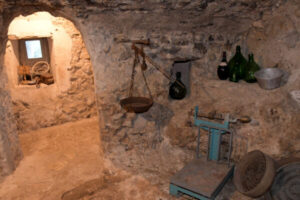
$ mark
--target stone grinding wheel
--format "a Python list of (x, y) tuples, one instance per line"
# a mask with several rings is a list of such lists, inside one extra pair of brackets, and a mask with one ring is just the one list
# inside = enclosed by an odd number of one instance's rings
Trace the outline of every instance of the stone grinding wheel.
[(300, 158), (287, 158), (289, 159), (282, 160), (278, 162), (277, 174), (276, 175), (273, 183), (271, 188), (266, 196), (268, 200), (296, 200), (300, 199)]
[(254, 197), (258, 197), (264, 194), (270, 187), (274, 179), (275, 175), (275, 164), (273, 160), (262, 152), (258, 150), (255, 150), (245, 155), (235, 168), (234, 176), (233, 180), (237, 190), (247, 196)]

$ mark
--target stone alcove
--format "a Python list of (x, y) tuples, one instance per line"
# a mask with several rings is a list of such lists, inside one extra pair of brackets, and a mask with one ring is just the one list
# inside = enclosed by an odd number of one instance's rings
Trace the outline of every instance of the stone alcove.
[[(22, 157), (22, 152), (18, 140), (18, 134), (28, 131), (76, 120), (92, 117), (97, 115), (95, 99), (94, 78), (93, 71), (89, 55), (85, 47), (81, 34), (76, 28), (72, 22), (62, 17), (55, 17), (48, 13), (49, 9), (43, 7), (26, 7), (26, 9), (17, 9), (8, 17), (5, 29), (9, 31), (2, 42), (6, 45), (6, 50), (2, 49), (1, 60), (1, 72), (3, 88), (0, 93), (3, 95), (2, 103), (5, 107), (3, 108), (2, 123), (1, 152), (0, 171), (1, 177), (11, 173), (16, 167)], [(20, 84), (18, 76), (19, 56), (19, 40), (27, 38), (47, 38), (49, 45), (51, 74), (52, 72), (55, 80), (54, 84), (47, 85), (43, 84), (38, 88), (33, 85), (26, 85)]]
[[(63, 18), (54, 17), (45, 12), (40, 12), (24, 17), (20, 16), (14, 19), (10, 24), (8, 34), (9, 40), (7, 45), (4, 64), (8, 77), (8, 85), (12, 97), (14, 114), (17, 120), (17, 128), (20, 133), (31, 130), (61, 124), (70, 121), (78, 120), (95, 116), (96, 112), (93, 77), (93, 72), (89, 56), (87, 52), (79, 32), (70, 21)], [(41, 38), (48, 41), (44, 45), (50, 52), (48, 57), (50, 65), (49, 73), (53, 76), (54, 84), (40, 84), (38, 89), (35, 85), (22, 84), (22, 82), (29, 83), (33, 81), (21, 80), (18, 74), (18, 69), (20, 65), (19, 55), (20, 49), (20, 41), (24, 40), (31, 41), (32, 37), (34, 40)], [(22, 76), (21, 79), (27, 78)], [(31, 79), (30, 75), (27, 79)]]

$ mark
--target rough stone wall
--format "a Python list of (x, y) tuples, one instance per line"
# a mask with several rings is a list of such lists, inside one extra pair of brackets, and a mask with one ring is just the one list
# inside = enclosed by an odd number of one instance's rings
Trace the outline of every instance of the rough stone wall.
[[(275, 52), (270, 49), (265, 49), (258, 53), (249, 43), (252, 31), (260, 20), (266, 20), (266, 23), (276, 23), (278, 19), (271, 17), (267, 20), (265, 16), (294, 12), (290, 9), (296, 2), (285, 4), (281, 2), (264, 7), (257, 2), (255, 9), (246, 4), (238, 3), (232, 7), (216, 2), (209, 3), (200, 15), (193, 14), (187, 15), (173, 11), (162, 13), (137, 13), (133, 18), (126, 12), (116, 16), (89, 16), (90, 24), (86, 21), (85, 30), (89, 38), (95, 38), (97, 44), (106, 41), (101, 47), (91, 45), (92, 51), (96, 52), (97, 58), (93, 57), (93, 62), (103, 64), (95, 69), (98, 104), (100, 111), (103, 128), (101, 134), (104, 141), (106, 153), (119, 165), (133, 171), (142, 173), (156, 183), (161, 183), (169, 179), (163, 179), (180, 168), (182, 164), (193, 157), (196, 145), (196, 128), (191, 126), (191, 111), (197, 104), (205, 113), (215, 109), (219, 112), (227, 112), (237, 115), (250, 115), (253, 119), (251, 124), (235, 125), (236, 132), (234, 142), (233, 157), (236, 161), (248, 151), (259, 149), (276, 158), (294, 153), (299, 150), (299, 111), (289, 103), (289, 92), (299, 86), (299, 78), (289, 77), (288, 83), (282, 87), (273, 91), (262, 90), (257, 84), (248, 84), (242, 81), (239, 84), (217, 80), (216, 71), (223, 50), (227, 51), (230, 57), (234, 54), (236, 45), (241, 45), (245, 56), (253, 50), (259, 63), (264, 67), (274, 66), (266, 60)], [(164, 70), (169, 72), (173, 60), (192, 60), (191, 79), (191, 95), (181, 101), (171, 101), (168, 97), (169, 81), (153, 68), (146, 73), (155, 102), (154, 106), (147, 113), (138, 115), (126, 113), (119, 105), (119, 100), (127, 96), (130, 79), (132, 61), (133, 55), (129, 44), (118, 42), (128, 39), (145, 39), (150, 37), (151, 43), (150, 48), (145, 48), (147, 54), (163, 66)], [(141, 77), (137, 77), (137, 94), (147, 95), (146, 88)], [(293, 57), (288, 63), (294, 63), (292, 68), (281, 67), (291, 74), (297, 73), (297, 58)], [(95, 30), (92, 22), (97, 20), (107, 25)], [(280, 48), (284, 43), (269, 43), (270, 47)], [(114, 75), (124, 73), (124, 79), (120, 79)], [(282, 34), (274, 29), (273, 35)], [(289, 34), (283, 29), (277, 28), (285, 34)], [(156, 173), (160, 174), (161, 179), (157, 179)], [(205, 152), (205, 141), (202, 149)], [(261, 41), (257, 36), (253, 36), (257, 40)], [(159, 21), (155, 18), (159, 15)], [(98, 36), (100, 31), (102, 38)], [(99, 80), (108, 80), (104, 82)]]
[[(220, 0), (210, 1), (192, 1), (188, 0), (176, 1), (85, 1), (20, 1), (18, 5), (28, 6), (28, 12), (32, 11), (30, 5), (35, 4), (35, 8), (46, 9), (55, 14), (65, 16), (72, 19), (82, 34), (93, 64), (95, 76), (96, 95), (100, 121), (101, 135), (106, 155), (120, 166), (149, 178), (154, 183), (166, 185), (171, 174), (180, 168), (183, 164), (194, 156), (196, 133), (196, 128), (191, 126), (191, 110), (197, 105), (204, 111), (215, 109), (221, 112), (251, 116), (254, 120), (249, 124), (235, 126), (236, 132), (234, 143), (234, 159), (238, 160), (240, 156), (253, 149), (259, 149), (275, 157), (282, 157), (299, 150), (299, 108), (290, 104), (289, 91), (299, 88), (299, 75), (297, 49), (299, 24), (300, 20), (297, 14), (298, 1), (293, 0), (288, 2), (279, 0), (252, 1), (248, 0), (224, 1)], [(119, 100), (127, 96), (130, 78), (133, 54), (129, 43), (119, 42), (128, 39), (151, 39), (151, 46), (145, 48), (146, 53), (163, 67), (168, 73), (174, 60), (192, 60), (191, 77), (191, 95), (181, 101), (173, 101), (168, 98), (169, 81), (150, 66), (146, 74), (155, 102), (149, 112), (139, 115), (124, 112), (119, 104)], [(223, 50), (227, 51), (231, 58), (237, 44), (242, 46), (244, 55), (253, 50), (257, 62), (265, 67), (278, 65), (290, 73), (289, 81), (282, 87), (272, 91), (263, 90), (257, 84), (235, 83), (217, 80), (216, 71)], [(147, 94), (142, 78), (137, 75), (135, 91), (142, 96)], [(7, 13), (19, 12), (13, 3), (3, 10)]]
[(70, 71), (70, 88), (57, 97), (60, 98), (57, 100), (56, 105), (59, 105), (57, 109), (57, 119), (58, 123), (63, 123), (69, 121), (73, 121), (78, 120), (84, 118), (88, 118), (97, 115), (97, 112), (95, 100), (94, 77), (93, 71), (89, 55), (86, 49), (80, 33), (74, 26), (71, 22), (61, 18), (57, 20), (57, 24), (63, 26), (67, 31), (70, 35), (72, 39), (72, 44), (70, 68), (67, 69)]
[[(50, 23), (52, 28), (45, 27), (42, 31), (52, 37), (50, 46), (51, 68), (55, 80), (55, 84), (49, 86), (43, 85), (38, 89), (34, 86), (29, 86), (19, 85), (10, 80), (9, 84), (11, 88), (14, 113), (17, 120), (17, 126), (20, 133), (27, 131), (50, 126), (89, 117), (96, 115), (93, 75), (90, 59), (81, 37), (80, 33), (71, 22), (62, 18), (55, 18), (45, 13), (32, 15), (27, 17), (31, 22), (36, 24), (33, 28), (37, 28), (39, 15), (45, 23)], [(7, 71), (11, 73), (9, 78), (16, 79), (17, 76), (16, 71), (10, 72), (13, 68), (18, 68), (12, 65), (12, 53), (7, 53), (5, 62)], [(15, 37), (30, 36), (30, 30), (25, 30), (19, 33), (15, 23), (8, 34), (15, 34)], [(23, 18), (17, 18), (16, 21), (21, 27)], [(11, 45), (7, 46), (7, 52), (13, 52)], [(60, 44), (66, 40), (70, 40), (70, 42), (62, 45)], [(40, 33), (34, 33), (38, 35)]]
[[(270, 150), (270, 154), (274, 153), (281, 156), (291, 153), (299, 152), (300, 146), (300, 132), (298, 131), (300, 126), (300, 120), (299, 105), (291, 104), (290, 91), (299, 90), (300, 85), (299, 72), (299, 57), (297, 55), (299, 51), (299, 45), (300, 15), (297, 9), (300, 6), (298, 1), (288, 1), (285, 5), (264, 13), (261, 19), (253, 22), (251, 29), (247, 33), (245, 38), (246, 44), (250, 51), (257, 55), (257, 59), (260, 64), (265, 67), (278, 67), (287, 71), (288, 80), (286, 84), (281, 88), (271, 93), (265, 93), (269, 96), (262, 101), (261, 107), (256, 111), (257, 115), (261, 117), (259, 129), (260, 137), (255, 143), (261, 143), (261, 147), (266, 145)], [(275, 147), (279, 151), (275, 152)], [(264, 142), (269, 140), (269, 143)]]
[[(7, 80), (6, 74), (3, 69), (3, 58), (5, 50), (4, 47), (5, 47), (6, 39), (5, 41), (6, 28), (2, 28), (0, 31), (0, 37), (2, 38), (0, 42), (0, 84), (0, 183), (4, 176), (8, 175), (13, 172), (22, 157), (22, 153), (20, 148), (17, 131), (15, 118), (14, 118), (12, 110), (12, 104), (8, 88), (5, 88), (5, 84)], [(3, 23), (2, 16), (0, 18), (0, 26), (5, 27)]]
[(8, 92), (3, 89), (0, 89), (0, 94), (1, 92), (0, 99), (0, 135), (0, 183), (1, 181), (3, 176), (7, 175), (13, 172), (22, 157), (22, 153), (20, 148), (19, 143), (16, 126), (13, 114), (11, 110), (11, 100), (9, 95)]

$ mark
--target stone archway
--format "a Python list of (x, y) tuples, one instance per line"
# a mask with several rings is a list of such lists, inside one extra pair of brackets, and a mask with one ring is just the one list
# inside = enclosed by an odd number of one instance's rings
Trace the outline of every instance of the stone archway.
[[(95, 94), (93, 72), (89, 56), (87, 52), (80, 33), (71, 22), (61, 17), (54, 17), (46, 12), (37, 12), (26, 17), (20, 16), (15, 18), (10, 24), (8, 34), (9, 38), (6, 51), (4, 64), (8, 77), (8, 84), (12, 97), (14, 114), (17, 120), (17, 126), (19, 133), (69, 122), (92, 117), (96, 115)], [(38, 59), (45, 59), (44, 63), (49, 63), (49, 69), (45, 76), (44, 84), (39, 84), (35, 86), (37, 76), (32, 73), (25, 75), (19, 73), (24, 73), (23, 67), (30, 69), (28, 62), (32, 62), (37, 63), (36, 59), (27, 59), (24, 43), (37, 42), (43, 47)]]
[[(12, 173), (22, 158), (22, 151), (21, 151), (18, 139), (18, 133), (16, 125), (16, 121), (14, 117), (14, 113), (12, 109), (12, 103), (11, 92), (7, 86), (8, 78), (4, 69), (4, 61), (5, 47), (8, 40), (7, 34), (8, 28), (14, 18), (19, 15), (23, 15), (25, 16), (40, 11), (46, 11), (50, 13), (55, 16), (60, 16), (73, 22), (75, 21), (70, 11), (62, 10), (56, 7), (49, 6), (42, 4), (32, 6), (17, 6), (10, 10), (4, 10), (3, 18), (1, 18), (1, 23), (3, 24), (2, 28), (0, 35), (2, 36), (0, 43), (2, 44), (0, 48), (0, 76), (2, 81), (0, 81), (0, 97), (1, 101), (0, 106), (1, 119), (0, 126), (1, 124), (0, 133), (0, 179), (3, 177)], [(97, 109), (94, 110), (97, 112)]]

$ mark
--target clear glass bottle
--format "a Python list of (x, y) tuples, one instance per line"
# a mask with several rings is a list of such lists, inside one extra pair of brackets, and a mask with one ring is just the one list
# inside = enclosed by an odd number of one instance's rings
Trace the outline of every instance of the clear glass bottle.
[(186, 88), (184, 84), (182, 83), (181, 78), (181, 72), (177, 72), (176, 75), (176, 81), (173, 83), (171, 85), (169, 89), (169, 94), (171, 98), (179, 100), (184, 98), (186, 94)]
[(259, 70), (260, 70), (260, 68), (258, 64), (254, 61), (254, 56), (253, 54), (249, 54), (248, 56), (249, 58), (248, 62), (246, 66), (246, 70), (245, 81), (251, 83), (257, 82), (256, 81), (256, 77), (255, 79), (254, 73)]
[(247, 61), (244, 57), (241, 52), (241, 47), (239, 46), (236, 47), (236, 52), (235, 54), (228, 63), (229, 71), (229, 80), (234, 82), (238, 82), (239, 80), (244, 79), (245, 75), (245, 71), (247, 63)]
[(218, 76), (220, 80), (226, 80), (228, 78), (229, 74), (229, 70), (227, 64), (226, 53), (224, 50), (222, 60), (218, 67), (217, 72)]

